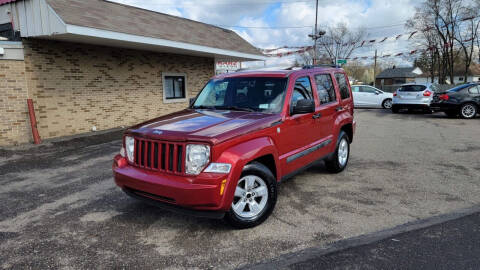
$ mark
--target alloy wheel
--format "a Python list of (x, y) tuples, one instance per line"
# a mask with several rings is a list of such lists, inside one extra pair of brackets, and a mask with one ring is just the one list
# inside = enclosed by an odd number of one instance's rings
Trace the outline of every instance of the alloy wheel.
[(391, 109), (392, 107), (392, 100), (390, 99), (388, 99), (384, 101), (383, 106), (385, 109)]
[(347, 140), (344, 138), (341, 139), (338, 150), (338, 161), (339, 163), (342, 167), (345, 166), (348, 158), (349, 150), (349, 146)]
[(476, 113), (476, 108), (471, 104), (467, 104), (463, 106), (461, 110), (461, 113), (464, 118), (473, 118)]
[(263, 179), (255, 175), (248, 175), (243, 177), (239, 180), (235, 191), (234, 198), (232, 204), (232, 208), (234, 212), (238, 216), (243, 219), (250, 220), (254, 219), (260, 215), (266, 207), (268, 199), (268, 187)]

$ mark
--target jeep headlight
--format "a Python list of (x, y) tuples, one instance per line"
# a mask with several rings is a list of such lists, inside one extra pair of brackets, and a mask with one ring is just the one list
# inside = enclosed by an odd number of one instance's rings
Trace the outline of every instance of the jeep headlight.
[(198, 175), (205, 167), (208, 163), (210, 158), (210, 148), (208, 145), (192, 144), (188, 144), (186, 147), (186, 151), (185, 170), (186, 174)]
[(127, 157), (130, 162), (134, 162), (134, 148), (135, 142), (134, 138), (129, 136), (125, 136), (125, 149)]

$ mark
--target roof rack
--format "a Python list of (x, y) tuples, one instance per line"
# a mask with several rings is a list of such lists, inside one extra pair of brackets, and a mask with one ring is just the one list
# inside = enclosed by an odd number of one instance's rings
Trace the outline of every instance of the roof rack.
[(338, 68), (340, 67), (334, 64), (318, 64), (316, 65), (307, 65), (303, 66), (303, 69), (309, 69), (323, 67), (323, 68), (328, 67), (334, 68)]

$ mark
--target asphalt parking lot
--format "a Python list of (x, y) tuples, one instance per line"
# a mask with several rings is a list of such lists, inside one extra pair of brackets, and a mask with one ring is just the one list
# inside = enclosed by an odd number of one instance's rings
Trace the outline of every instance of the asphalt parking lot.
[(28, 149), (0, 150), (0, 268), (33, 269), (56, 268), (74, 269), (93, 268), (232, 268), (246, 266), (310, 247), (326, 245), (336, 241), (393, 227), (398, 225), (480, 204), (480, 120), (449, 119), (440, 113), (429, 115), (403, 113), (394, 115), (384, 110), (362, 109), (356, 111), (357, 131), (352, 148), (352, 155), (347, 170), (337, 175), (328, 174), (321, 163), (280, 185), (278, 203), (272, 216), (261, 226), (247, 230), (233, 230), (222, 221), (192, 218), (166, 212), (136, 201), (126, 196), (114, 185), (111, 170), (112, 157), (119, 151), (120, 142), (118, 133), (54, 143)]

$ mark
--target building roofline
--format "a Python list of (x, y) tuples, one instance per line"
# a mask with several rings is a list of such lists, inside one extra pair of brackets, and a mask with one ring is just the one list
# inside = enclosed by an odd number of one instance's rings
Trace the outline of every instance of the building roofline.
[(184, 50), (217, 55), (221, 56), (241, 58), (248, 60), (266, 60), (266, 56), (252, 54), (222, 49), (189, 43), (182, 42), (163, 39), (152, 37), (136, 35), (89, 27), (66, 24), (66, 34), (70, 34), (84, 36), (107, 39), (108, 40), (114, 40), (135, 43), (179, 49)]

